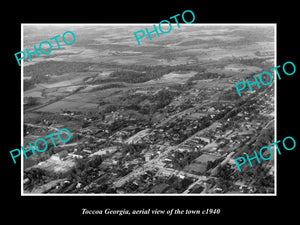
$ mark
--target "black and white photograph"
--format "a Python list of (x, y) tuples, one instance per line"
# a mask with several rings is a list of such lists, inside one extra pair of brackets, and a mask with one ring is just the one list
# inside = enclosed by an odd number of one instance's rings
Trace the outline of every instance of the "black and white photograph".
[(3, 221), (12, 221), (21, 218), (23, 223), (37, 224), (53, 220), (57, 223), (79, 224), (130, 223), (148, 223), (162, 224), (165, 218), (168, 223), (239, 223), (249, 221), (259, 223), (272, 223), (281, 219), (294, 221), (298, 216), (297, 198), (297, 174), (299, 162), (297, 147), (298, 96), (297, 71), (298, 62), (296, 25), (299, 20), (296, 5), (289, 2), (266, 4), (259, 2), (180, 2), (110, 2), (78, 2), (40, 3), (27, 2), (8, 5), (2, 15), (3, 59), (1, 115), (2, 123), (2, 168)]
[[(205, 24), (180, 22), (178, 23), (139, 23), (115, 24), (111, 23), (87, 24), (34, 24), (23, 23), (21, 27), (22, 53), (18, 54), (22, 75), (22, 145), (26, 153), (21, 152), (21, 195), (83, 196), (88, 195), (151, 195), (165, 196), (184, 195), (191, 196), (246, 195), (250, 196), (265, 195), (276, 195), (277, 174), (276, 169), (276, 152), (258, 151), (276, 141), (276, 82), (281, 82), (272, 68), (276, 67), (276, 23), (209, 23)], [(286, 71), (290, 73), (293, 67), (286, 64)], [(268, 71), (271, 75), (258, 76), (264, 71)], [(255, 158), (254, 150), (261, 155)]]

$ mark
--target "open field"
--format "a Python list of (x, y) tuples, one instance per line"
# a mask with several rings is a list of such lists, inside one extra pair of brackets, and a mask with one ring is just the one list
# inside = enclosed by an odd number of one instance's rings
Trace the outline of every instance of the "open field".
[[(37, 110), (41, 112), (58, 112), (62, 110), (76, 110), (81, 111), (96, 110), (99, 106), (99, 102), (104, 102), (116, 104), (122, 96), (132, 89), (139, 88), (158, 90), (168, 85), (185, 85), (189, 79), (195, 75), (198, 71), (185, 71), (181, 72), (173, 71), (164, 74), (160, 77), (144, 82), (132, 83), (120, 82), (116, 81), (112, 82), (103, 81), (109, 79), (115, 71), (130, 71), (143, 72), (146, 77), (148, 72), (134, 69), (134, 65), (143, 65), (151, 67), (160, 65), (165, 66), (188, 65), (201, 65), (208, 72), (227, 76), (218, 80), (212, 79), (194, 80), (194, 88), (229, 88), (239, 77), (243, 77), (260, 72), (264, 68), (259, 65), (246, 65), (239, 59), (259, 59), (266, 64), (271, 64), (270, 57), (274, 51), (272, 32), (272, 27), (246, 26), (183, 26), (179, 29), (174, 29), (171, 34), (158, 37), (153, 36), (153, 40), (142, 39), (142, 45), (138, 46), (132, 34), (140, 26), (136, 25), (126, 27), (118, 26), (69, 26), (70, 30), (76, 33), (76, 42), (69, 46), (64, 45), (61, 49), (54, 49), (52, 53), (46, 57), (34, 58), (32, 62), (25, 62), (25, 69), (24, 76), (27, 82), (32, 82), (33, 78), (42, 73), (46, 77), (23, 93), (25, 98), (31, 97), (37, 99), (40, 106)], [(40, 33), (42, 28), (32, 26), (27, 28), (31, 33), (25, 32), (25, 46), (44, 39), (46, 35)], [(58, 26), (49, 26), (52, 34), (63, 30)], [(113, 83), (120, 86), (116, 88), (111, 88), (107, 85)], [(232, 76), (232, 82), (227, 81)], [(37, 68), (30, 66), (35, 64)], [(118, 31), (116, 35), (113, 31)], [(96, 34), (101, 31), (101, 35)]]
[(146, 85), (151, 84), (184, 84), (190, 77), (194, 76), (197, 72), (192, 71), (188, 73), (178, 73), (174, 72), (167, 74), (163, 75), (162, 78), (154, 80), (149, 80), (151, 81), (146, 82)]

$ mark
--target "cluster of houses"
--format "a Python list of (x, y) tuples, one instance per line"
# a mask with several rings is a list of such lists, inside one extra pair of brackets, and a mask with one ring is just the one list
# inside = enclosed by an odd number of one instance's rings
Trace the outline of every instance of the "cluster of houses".
[[(162, 167), (171, 169), (172, 165), (172, 156), (176, 150), (183, 153), (196, 152), (201, 152), (201, 156), (196, 156), (192, 163), (186, 166), (183, 170), (195, 174), (204, 174), (207, 170), (207, 166), (209, 162), (214, 162), (219, 159), (228, 155), (241, 144), (246, 142), (254, 135), (263, 128), (268, 121), (257, 120), (255, 115), (246, 110), (242, 110), (233, 117), (216, 122), (214, 127), (198, 135), (197, 132), (203, 130), (201, 125), (207, 122), (212, 123), (217, 116), (234, 108), (234, 103), (218, 103), (204, 104), (200, 105), (207, 96), (212, 96), (217, 92), (223, 91), (218, 87), (210, 87), (204, 90), (193, 89), (186, 93), (176, 97), (173, 103), (162, 109), (162, 113), (166, 113), (167, 118), (165, 123), (160, 122), (151, 125), (147, 125), (135, 115), (127, 112), (123, 109), (107, 114), (101, 121), (96, 123), (96, 118), (80, 116), (87, 125), (79, 129), (78, 133), (88, 138), (91, 136), (93, 141), (88, 140), (87, 144), (82, 143), (78, 146), (70, 147), (53, 155), (47, 162), (49, 167), (52, 162), (54, 166), (59, 167), (77, 159), (88, 158), (98, 155), (112, 155), (103, 161), (101, 166), (106, 167), (111, 169), (110, 175), (107, 179), (116, 179), (124, 171), (130, 171), (146, 162), (161, 154), (167, 146), (175, 146), (179, 144), (178, 148), (174, 149), (159, 162)], [(143, 174), (141, 179), (135, 179), (131, 184), (127, 184), (118, 191), (128, 193), (128, 189), (146, 191), (154, 193), (161, 193), (168, 190), (169, 185), (162, 183), (153, 186), (157, 177), (153, 175), (154, 170)], [(263, 98), (252, 104), (259, 112), (259, 114), (266, 116), (271, 116), (274, 111), (273, 105), (274, 101), (274, 93), (270, 92), (266, 92)], [(147, 144), (147, 147), (140, 152), (135, 158), (131, 157), (129, 153), (125, 154), (119, 151), (121, 144)], [(79, 116), (76, 112), (65, 111), (62, 115), (70, 117), (74, 117)], [(119, 129), (111, 131), (109, 128), (115, 124), (122, 124)], [(198, 106), (184, 108), (185, 101)], [(43, 120), (43, 125), (51, 125), (51, 121)], [(112, 146), (109, 145), (105, 146), (100, 143), (112, 142)], [(142, 94), (146, 91), (140, 90), (133, 94)]]

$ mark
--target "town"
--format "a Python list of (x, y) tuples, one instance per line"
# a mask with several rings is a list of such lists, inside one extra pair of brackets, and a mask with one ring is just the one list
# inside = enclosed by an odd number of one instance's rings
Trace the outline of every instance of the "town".
[[(52, 141), (47, 139), (47, 150), (34, 155), (27, 151), (27, 159), (23, 159), (23, 193), (27, 195), (36, 194), (99, 194), (108, 195), (145, 194), (149, 195), (164, 194), (214, 195), (219, 194), (275, 194), (275, 157), (260, 163), (252, 159), (252, 165), (244, 163), (240, 172), (234, 159), (253, 155), (253, 150), (260, 149), (274, 142), (275, 126), (275, 82), (259, 87), (253, 85), (251, 90), (244, 88), (242, 98), (238, 94), (234, 84), (248, 78), (252, 84), (253, 76), (274, 67), (274, 48), (273, 27), (269, 26), (200, 26), (181, 26), (180, 31), (174, 30), (174, 35), (167, 35), (145, 43), (142, 48), (132, 41), (132, 32), (138, 29), (137, 25), (131, 26), (71, 28), (76, 34), (76, 42), (47, 60), (32, 62), (27, 59), (24, 69), (24, 124), (23, 128), (24, 140), (24, 149), (29, 149), (28, 143), (33, 143), (37, 138), (46, 136), (63, 128), (69, 130), (72, 135), (67, 143), (60, 142), (55, 134)], [(112, 39), (112, 29), (129, 36), (120, 40), (119, 34)]]
[[(64, 111), (55, 115), (43, 113), (43, 120), (38, 123), (25, 123), (24, 132), (27, 135), (44, 132), (52, 132), (62, 127), (62, 120), (75, 125), (68, 128), (72, 132), (72, 137), (68, 144), (62, 144), (55, 148), (49, 143), (47, 152), (35, 156), (33, 155), (24, 161), (25, 165), (25, 175), (24, 186), (28, 189), (40, 186), (33, 192), (60, 193), (167, 193), (191, 193), (256, 192), (254, 186), (247, 183), (247, 179), (238, 173), (234, 159), (246, 149), (273, 139), (274, 111), (273, 105), (274, 95), (271, 86), (262, 91), (253, 93), (248, 92), (248, 97), (242, 100), (228, 101), (222, 88), (210, 87), (203, 90), (192, 88), (174, 96), (171, 103), (159, 109), (159, 112), (151, 112), (151, 109), (137, 109), (143, 112), (152, 114), (151, 119), (146, 119), (134, 111), (124, 107), (108, 109), (106, 113), (85, 113), (73, 111)], [(174, 90), (167, 88), (156, 90), (150, 89), (140, 90), (129, 90), (126, 97), (130, 99), (143, 96), (150, 96), (155, 99), (159, 96), (166, 96), (174, 94)], [(266, 163), (263, 167), (267, 174), (272, 175), (274, 163)], [(273, 188), (264, 188), (264, 192), (271, 192)], [(77, 126), (82, 123), (81, 127)]]

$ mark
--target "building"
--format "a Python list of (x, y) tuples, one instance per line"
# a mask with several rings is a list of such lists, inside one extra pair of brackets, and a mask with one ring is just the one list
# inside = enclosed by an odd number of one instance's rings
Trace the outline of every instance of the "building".
[(211, 141), (211, 139), (210, 138), (202, 137), (198, 137), (196, 138), (200, 139), (205, 142), (210, 143)]
[(70, 153), (67, 155), (73, 158), (83, 159), (82, 158), (84, 157), (82, 155), (78, 155), (73, 153)]
[(92, 151), (88, 149), (83, 149), (82, 151), (87, 153), (90, 154), (92, 153)]

